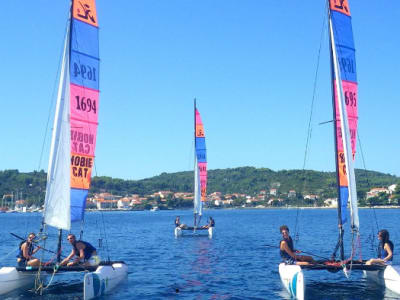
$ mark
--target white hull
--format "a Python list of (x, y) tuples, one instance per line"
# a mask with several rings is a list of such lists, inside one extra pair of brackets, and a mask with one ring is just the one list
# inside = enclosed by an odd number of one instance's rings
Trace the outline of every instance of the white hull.
[(106, 294), (118, 285), (122, 281), (127, 277), (128, 272), (128, 268), (126, 264), (122, 263), (113, 263), (112, 266), (99, 266), (95, 272), (88, 273), (84, 277), (84, 300), (88, 300)]
[[(180, 237), (185, 234), (182, 232), (186, 231), (178, 227), (175, 227), (174, 233), (175, 237)], [(209, 238), (213, 238), (211, 237), (215, 236), (215, 227), (211, 227), (207, 230)], [(192, 230), (187, 230), (192, 234), (196, 231)], [(202, 232), (203, 230), (199, 231), (197, 232)]]
[(365, 271), (367, 277), (371, 279), (381, 285), (383, 285), (388, 289), (400, 295), (400, 265), (388, 265), (384, 270), (378, 271)]
[(6, 294), (18, 289), (25, 288), (33, 288), (35, 283), (36, 273), (26, 272), (21, 272), (17, 271), (15, 267), (2, 267), (0, 270), (0, 295)]
[(281, 280), (284, 286), (291, 296), (299, 300), (303, 300), (305, 293), (305, 281), (303, 273), (301, 267), (297, 265), (288, 265), (282, 262), (279, 266), (279, 272)]
[(179, 237), (182, 236), (182, 229), (178, 227), (175, 227), (174, 233), (175, 237)]

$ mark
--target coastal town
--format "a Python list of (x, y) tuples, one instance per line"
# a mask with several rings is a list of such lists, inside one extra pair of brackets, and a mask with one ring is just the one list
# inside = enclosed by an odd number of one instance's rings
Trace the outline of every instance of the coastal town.
[[(261, 208), (294, 207), (298, 206), (307, 207), (337, 208), (337, 198), (323, 198), (317, 194), (302, 194), (294, 190), (290, 190), (286, 193), (279, 192), (279, 183), (275, 183), (276, 187), (260, 191), (255, 195), (249, 195), (241, 193), (223, 194), (220, 192), (214, 192), (207, 195), (207, 206), (211, 208)], [(132, 194), (123, 196), (119, 195), (115, 195), (105, 191), (91, 195), (93, 196), (87, 198), (86, 205), (86, 210), (161, 210), (183, 208), (191, 208), (194, 196), (193, 193), (183, 192), (174, 192), (167, 190), (163, 190), (147, 195)], [(386, 187), (377, 187), (370, 189), (362, 199), (358, 199), (360, 207), (381, 206), (399, 206), (399, 199), (396, 192), (397, 184), (393, 184)], [(23, 199), (14, 200), (17, 194), (12, 193), (3, 195), (0, 210), (0, 212), (38, 212), (42, 211), (42, 207), (34, 205), (29, 206), (27, 201)]]

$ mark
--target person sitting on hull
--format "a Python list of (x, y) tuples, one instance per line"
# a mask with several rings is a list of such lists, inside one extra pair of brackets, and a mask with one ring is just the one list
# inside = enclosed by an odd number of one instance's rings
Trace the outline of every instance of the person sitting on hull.
[(180, 222), (180, 218), (178, 215), (175, 220), (175, 227), (177, 227), (183, 229), (187, 228), (187, 225), (185, 224), (181, 224)]
[(27, 240), (22, 242), (20, 245), (19, 249), (19, 253), (17, 256), (17, 262), (19, 266), (39, 266), (40, 264), (40, 260), (32, 256), (39, 250), (40, 250), (40, 246), (35, 247), (34, 249), (33, 240), (34, 240), (36, 236), (34, 233), (30, 233), (28, 236)]
[(207, 224), (203, 226), (202, 227), (202, 228), (207, 229), (211, 227), (215, 227), (215, 221), (210, 215), (209, 220), (208, 224)]
[[(65, 265), (70, 266), (82, 265), (87, 266), (96, 266), (100, 263), (100, 259), (97, 255), (96, 248), (89, 243), (81, 240), (76, 240), (75, 234), (68, 234), (67, 239), (72, 246), (72, 250), (69, 256), (62, 260), (60, 264), (61, 266)], [(70, 260), (75, 256), (74, 260), (70, 262)]]
[(393, 260), (394, 245), (393, 244), (389, 239), (389, 233), (387, 230), (383, 229), (378, 232), (378, 238), (380, 242), (379, 244), (378, 253), (378, 258), (368, 260), (366, 263), (368, 265), (374, 264), (383, 265), (391, 264)]
[(280, 232), (281, 232), (283, 238), (280, 242), (280, 254), (282, 259), (286, 264), (307, 265), (316, 263), (312, 257), (310, 256), (297, 255), (296, 253), (300, 253), (302, 251), (298, 250), (295, 250), (294, 248), (292, 239), (289, 234), (289, 230), (288, 226), (284, 225), (283, 224), (280, 228)]

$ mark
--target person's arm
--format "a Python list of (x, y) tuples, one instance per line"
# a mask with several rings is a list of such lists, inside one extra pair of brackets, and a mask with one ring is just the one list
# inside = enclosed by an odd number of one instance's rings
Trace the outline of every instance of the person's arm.
[(67, 264), (67, 263), (75, 254), (74, 250), (72, 250), (69, 256), (62, 260), (60, 264), (61, 266)]
[(34, 254), (42, 248), (38, 245), (32, 252), (32, 254)]
[(383, 261), (386, 262), (392, 258), (393, 254), (393, 253), (388, 243), (385, 243), (384, 248), (388, 254), (384, 259), (383, 257)]
[(280, 249), (284, 251), (290, 255), (293, 259), (296, 259), (296, 255), (289, 247), (286, 241), (282, 241), (281, 244)]
[(68, 266), (71, 266), (79, 264), (80, 261), (83, 260), (84, 260), (84, 247), (86, 246), (82, 245), (84, 244), (78, 243), (76, 244), (76, 248), (77, 248), (79, 252), (79, 256), (77, 255), (73, 262), (68, 263)]

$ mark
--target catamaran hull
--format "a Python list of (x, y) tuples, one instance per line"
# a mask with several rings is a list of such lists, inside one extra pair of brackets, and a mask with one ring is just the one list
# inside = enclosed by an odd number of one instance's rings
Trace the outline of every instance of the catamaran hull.
[(288, 265), (282, 262), (279, 266), (279, 272), (281, 280), (284, 286), (291, 296), (299, 300), (303, 300), (305, 293), (305, 281), (303, 273), (301, 267), (297, 265)]
[(179, 237), (182, 236), (182, 229), (178, 227), (176, 227), (174, 231), (175, 237)]
[(400, 265), (392, 266), (394, 265), (388, 265), (384, 270), (376, 271), (365, 271), (367, 277), (371, 279), (379, 284), (383, 285), (390, 290), (400, 295)]
[(128, 268), (126, 264), (122, 263), (115, 263), (109, 266), (99, 266), (95, 272), (90, 272), (84, 276), (84, 300), (92, 299), (108, 293), (126, 278), (128, 273)]
[(208, 228), (209, 239), (210, 238), (212, 238), (215, 234), (215, 228), (213, 227), (212, 227)]
[(6, 294), (18, 289), (27, 288), (33, 288), (36, 276), (36, 273), (26, 272), (17, 271), (15, 267), (2, 267), (0, 270), (0, 295)]
[[(183, 231), (185, 231), (178, 227), (176, 227), (174, 231), (175, 238), (176, 237), (181, 237), (183, 235)], [(211, 237), (215, 236), (215, 227), (211, 227), (207, 229), (209, 238), (213, 238)], [(197, 231), (195, 230), (186, 230), (189, 231), (192, 233), (194, 233)]]

